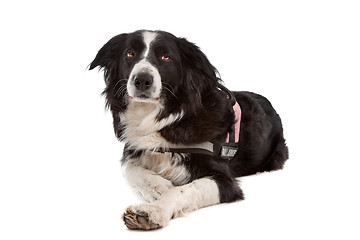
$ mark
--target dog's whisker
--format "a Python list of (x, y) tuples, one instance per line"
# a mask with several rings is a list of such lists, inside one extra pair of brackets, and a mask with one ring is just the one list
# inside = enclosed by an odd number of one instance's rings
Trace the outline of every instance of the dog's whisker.
[(120, 87), (118, 87), (120, 88), (116, 91), (115, 96), (121, 96), (123, 92), (127, 89), (127, 86), (125, 85)]
[[(174, 92), (174, 90), (170, 84), (164, 83), (163, 84), (164, 89), (168, 91), (177, 99), (179, 99)], [(170, 87), (171, 88), (170, 90), (167, 86), (166, 88), (166, 85)]]
[(114, 87), (114, 88), (121, 82), (125, 82), (123, 81), (127, 82), (129, 80), (127, 79), (122, 79), (118, 80)]

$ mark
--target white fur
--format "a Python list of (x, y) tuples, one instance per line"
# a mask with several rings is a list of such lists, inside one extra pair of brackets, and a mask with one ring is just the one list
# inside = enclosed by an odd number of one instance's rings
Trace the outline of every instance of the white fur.
[(168, 190), (174, 186), (185, 184), (189, 180), (190, 176), (189, 172), (183, 166), (178, 164), (182, 156), (176, 153), (172, 159), (172, 154), (168, 153), (156, 153), (148, 151), (141, 158), (131, 159), (127, 160), (125, 168), (125, 175), (130, 185), (136, 189), (147, 201), (152, 202), (158, 199)]
[(147, 201), (152, 202), (158, 199), (167, 191), (171, 188), (174, 188), (171, 182), (154, 173), (154, 172), (146, 169), (139, 165), (135, 162), (130, 160), (126, 165), (125, 170), (125, 175), (130, 186), (131, 186), (143, 196)]
[(145, 50), (144, 54), (144, 58), (148, 58), (147, 57), (150, 51), (150, 46), (152, 42), (156, 39), (157, 35), (157, 33), (155, 32), (144, 31), (142, 35), (143, 35), (143, 39), (146, 47)]
[(147, 213), (149, 220), (153, 223), (157, 224), (162, 227), (167, 226), (171, 218), (181, 216), (188, 212), (204, 207), (214, 205), (220, 203), (218, 186), (214, 180), (207, 178), (202, 178), (185, 185), (176, 187), (170, 188), (157, 200), (149, 204), (139, 204), (128, 207), (126, 211), (134, 213), (144, 212)]
[(141, 166), (147, 169), (151, 170), (160, 175), (164, 178), (171, 181), (175, 185), (182, 185), (186, 183), (190, 178), (190, 174), (182, 164), (179, 164), (186, 156), (178, 154), (164, 153), (160, 153), (147, 151), (141, 159)]
[(175, 122), (183, 117), (183, 112), (169, 115), (170, 116), (159, 121), (156, 120), (156, 118), (163, 108), (163, 105), (160, 103), (156, 104), (132, 101), (130, 101), (127, 107), (127, 110), (119, 115), (122, 123), (125, 127), (123, 133), (123, 140), (131, 147), (137, 149), (147, 149), (151, 150), (161, 148), (168, 148), (172, 145), (163, 138), (158, 131), (166, 126), (171, 124)]

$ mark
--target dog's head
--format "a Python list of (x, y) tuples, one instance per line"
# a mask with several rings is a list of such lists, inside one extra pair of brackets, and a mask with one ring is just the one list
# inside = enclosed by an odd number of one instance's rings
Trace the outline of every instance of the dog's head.
[(104, 93), (106, 97), (108, 106), (113, 111), (120, 112), (126, 109), (127, 104), (131, 101), (145, 102), (170, 106), (172, 109), (168, 112), (181, 111), (196, 112), (202, 105), (204, 95), (215, 90), (218, 83), (217, 72), (197, 46), (183, 38), (178, 38), (169, 33), (161, 31), (150, 31), (142, 30), (127, 34), (121, 34), (116, 36), (111, 39), (101, 48), (93, 61), (90, 65), (90, 70), (98, 66), (104, 70), (104, 75), (106, 86)]

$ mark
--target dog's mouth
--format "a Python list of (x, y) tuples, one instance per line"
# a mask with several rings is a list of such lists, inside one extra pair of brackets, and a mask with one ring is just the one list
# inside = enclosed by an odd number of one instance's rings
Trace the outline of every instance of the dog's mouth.
[(135, 102), (152, 103), (154, 103), (155, 104), (160, 102), (160, 98), (150, 98), (143, 94), (142, 95), (135, 97), (133, 97), (129, 96), (130, 101)]

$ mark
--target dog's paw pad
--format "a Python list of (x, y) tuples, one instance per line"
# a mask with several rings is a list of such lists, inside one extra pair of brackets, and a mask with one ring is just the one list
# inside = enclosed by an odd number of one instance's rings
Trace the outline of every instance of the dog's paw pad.
[(161, 227), (160, 225), (155, 223), (150, 220), (148, 215), (146, 212), (138, 211), (134, 212), (129, 209), (127, 209), (123, 216), (123, 221), (124, 219), (125, 224), (129, 229), (134, 230), (138, 229), (139, 230), (152, 230), (157, 229)]

